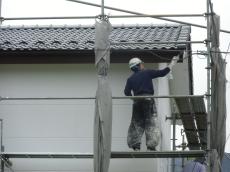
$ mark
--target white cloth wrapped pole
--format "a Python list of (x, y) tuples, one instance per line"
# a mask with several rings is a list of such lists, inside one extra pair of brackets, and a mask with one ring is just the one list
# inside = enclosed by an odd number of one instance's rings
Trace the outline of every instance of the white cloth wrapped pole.
[(110, 45), (109, 36), (112, 30), (112, 27), (109, 21), (105, 21), (101, 20), (103, 21), (96, 21), (95, 28), (95, 46), (94, 44), (95, 52), (95, 64), (98, 65), (99, 61), (103, 59), (103, 61), (104, 59), (109, 66), (110, 62)]
[[(212, 56), (213, 61), (212, 68), (212, 77), (211, 108), (212, 106), (211, 115), (211, 149), (216, 151), (215, 156), (211, 154), (211, 164), (215, 164), (217, 161), (220, 165), (224, 154), (226, 138), (226, 76), (225, 74), (226, 64), (225, 62), (219, 53), (214, 53), (220, 51), (219, 48), (212, 48), (211, 50), (213, 51)], [(216, 168), (211, 168), (211, 172), (220, 172), (221, 170), (221, 166), (219, 165), (214, 167)]]
[(211, 123), (211, 142), (210, 146), (212, 151), (211, 156), (211, 162), (210, 162), (213, 168), (211, 168), (211, 172), (220, 172), (221, 170), (221, 165), (220, 165), (224, 154), (226, 138), (226, 63), (224, 59), (223, 61), (222, 55), (218, 52), (220, 51), (219, 46), (219, 36), (220, 20), (219, 16), (214, 15), (213, 18), (210, 15), (211, 25), (211, 55), (212, 59), (211, 86), (212, 89), (211, 94), (211, 113), (210, 117)]
[(94, 172), (108, 172), (111, 154), (111, 144), (112, 122), (112, 95), (108, 79), (108, 72), (110, 60), (110, 52), (109, 39), (109, 35), (112, 29), (111, 24), (107, 21), (101, 20), (103, 21), (96, 21), (95, 46), (95, 62), (98, 74), (98, 86), (96, 94), (95, 109), (94, 133)]

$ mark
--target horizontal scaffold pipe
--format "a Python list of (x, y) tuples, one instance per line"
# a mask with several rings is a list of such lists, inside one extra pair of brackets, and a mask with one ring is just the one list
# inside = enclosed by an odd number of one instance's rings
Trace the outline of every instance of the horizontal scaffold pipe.
[[(96, 99), (96, 97), (0, 97), (0, 101), (15, 100), (81, 100), (81, 99), (85, 100)], [(153, 98), (203, 98), (206, 96), (204, 95), (159, 95), (157, 96), (115, 96), (111, 98), (114, 99), (136, 99)]]
[(113, 99), (137, 99), (152, 98), (205, 98), (205, 95), (159, 95), (157, 96), (122, 96), (118, 97), (117, 95), (117, 97), (113, 97)]
[(62, 16), (58, 17), (2, 17), (1, 19), (2, 21), (17, 20), (50, 20), (65, 19), (94, 19), (97, 17), (95, 16)]
[[(207, 26), (200, 25), (192, 23), (180, 21), (172, 19), (170, 19), (162, 17), (151, 17), (153, 18), (166, 21), (182, 24), (189, 25), (196, 27), (207, 29)], [(141, 13), (128, 10), (121, 9), (107, 6), (104, 6), (105, 9), (109, 9), (111, 10), (118, 11), (131, 14), (140, 15), (146, 15), (142, 13)], [(93, 6), (102, 8), (101, 7), (101, 6), (102, 5), (93, 3), (77, 0), (66, 0), (68, 1), (75, 2), (83, 4)], [(230, 31), (225, 30), (221, 29), (220, 30), (221, 32), (230, 33)]]
[(206, 14), (142, 14), (138, 15), (139, 14), (135, 15), (121, 15), (107, 16), (110, 18), (134, 18), (149, 17), (205, 17)]
[(86, 100), (95, 99), (95, 97), (0, 97), (0, 101), (9, 100)]
[(185, 44), (189, 43), (192, 44), (190, 43), (199, 44), (206, 44), (206, 41), (154, 41), (152, 42), (111, 42), (111, 45), (124, 44)]
[[(191, 151), (162, 151), (142, 152), (111, 152), (111, 158), (173, 158), (192, 157), (204, 157), (206, 153), (205, 151), (201, 150), (193, 150)], [(93, 154), (91, 153), (70, 153), (72, 152), (66, 153), (55, 153), (49, 152), (45, 153), (41, 152), (42, 153), (24, 152), (2, 152), (1, 155), (2, 158), (49, 158), (70, 158), (78, 158), (82, 159), (89, 158), (93, 158)]]
[[(100, 16), (58, 16), (56, 17), (1, 17), (2, 22), (3, 21), (12, 20), (49, 20), (66, 19), (94, 19)], [(118, 15), (108, 16), (108, 18), (134, 18), (151, 17), (203, 17), (206, 15), (204, 14), (168, 14), (150, 15), (146, 15), (142, 14), (144, 15)]]

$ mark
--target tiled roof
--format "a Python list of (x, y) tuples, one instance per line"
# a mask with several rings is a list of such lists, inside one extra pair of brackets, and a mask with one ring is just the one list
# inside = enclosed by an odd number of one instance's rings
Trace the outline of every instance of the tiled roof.
[[(92, 50), (94, 46), (94, 38), (95, 30), (94, 26), (71, 26), (53, 27), (55, 26), (45, 27), (38, 26), (36, 27), (5, 27), (1, 26), (0, 29), (0, 50)], [(142, 42), (165, 41), (185, 41), (189, 40), (190, 34), (190, 26), (180, 25), (151, 25), (139, 26), (130, 25), (126, 26), (114, 26), (110, 38), (111, 42)], [(131, 44), (125, 45), (120, 44), (118, 45), (112, 45), (111, 48), (116, 49), (122, 50), (129, 49), (185, 49), (186, 45), (184, 44), (176, 45), (178, 44)]]

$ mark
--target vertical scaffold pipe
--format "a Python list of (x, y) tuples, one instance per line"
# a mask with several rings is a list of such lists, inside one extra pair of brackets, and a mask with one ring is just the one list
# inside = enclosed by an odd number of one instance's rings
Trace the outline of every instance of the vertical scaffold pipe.
[[(211, 87), (210, 80), (210, 55), (211, 57), (210, 50), (210, 42), (208, 41), (207, 44), (207, 143), (208, 157), (207, 162), (208, 160), (207, 172), (211, 172), (210, 161), (210, 157), (211, 139), (211, 115), (211, 95), (210, 97), (211, 92), (210, 87)], [(210, 20), (208, 15), (207, 17), (207, 40), (209, 40), (210, 40)], [(207, 13), (211, 12), (210, 11), (209, 6), (209, 0), (207, 0), (206, 3), (207, 9)]]
[[(0, 147), (1, 155), (3, 151), (4, 153), (3, 140), (3, 119), (0, 119), (0, 131), (1, 129), (0, 134), (1, 134), (0, 139), (1, 139), (0, 142)], [(5, 164), (1, 156), (1, 172), (4, 172), (4, 167), (5, 169), (4, 165), (5, 167), (4, 163)]]
[(101, 15), (104, 16), (104, 0), (101, 0)]
[(0, 0), (0, 26), (2, 23), (2, 0)]
[[(175, 152), (176, 148), (176, 114), (174, 113), (172, 113), (173, 123), (173, 149)], [(172, 169), (173, 167), (172, 172), (175, 172), (175, 164), (176, 166), (175, 162), (175, 158), (173, 158), (172, 161), (173, 166)]]

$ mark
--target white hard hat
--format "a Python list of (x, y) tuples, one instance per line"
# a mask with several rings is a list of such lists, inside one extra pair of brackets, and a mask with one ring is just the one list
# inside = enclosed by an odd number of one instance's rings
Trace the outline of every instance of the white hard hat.
[(129, 68), (131, 68), (139, 64), (143, 63), (144, 62), (137, 57), (133, 57), (135, 58), (130, 59), (129, 64)]

